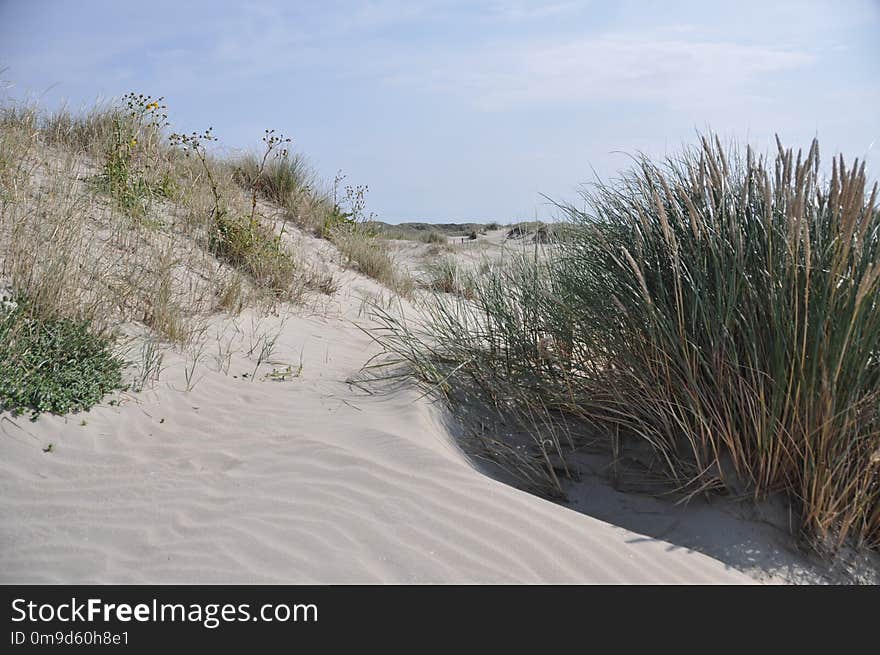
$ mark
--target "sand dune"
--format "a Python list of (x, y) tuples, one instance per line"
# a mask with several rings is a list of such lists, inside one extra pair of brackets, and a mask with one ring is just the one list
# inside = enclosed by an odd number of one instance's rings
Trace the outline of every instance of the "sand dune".
[(150, 391), (124, 396), (119, 406), (102, 405), (85, 414), (62, 418), (45, 415), (36, 422), (3, 416), (0, 445), (0, 582), (58, 583), (743, 583), (752, 579), (710, 557), (623, 529), (507, 486), (478, 472), (450, 439), (440, 408), (409, 388), (370, 396), (344, 382), (362, 366), (372, 347), (369, 339), (347, 319), (358, 316), (357, 292), (347, 290), (335, 318), (297, 317), (260, 326), (281, 330), (273, 361), (303, 362), (300, 376), (280, 382), (270, 379), (243, 377), (255, 364), (240, 351), (231, 358), (228, 374), (213, 369), (208, 354), (198, 367), (196, 388), (185, 391), (184, 359), (170, 355), (162, 378)]

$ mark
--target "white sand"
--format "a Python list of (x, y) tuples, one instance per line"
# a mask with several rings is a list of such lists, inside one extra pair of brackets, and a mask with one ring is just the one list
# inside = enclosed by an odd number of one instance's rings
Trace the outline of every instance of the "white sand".
[[(238, 319), (240, 350), (232, 356), (228, 375), (218, 371), (213, 355), (220, 354), (230, 331), (209, 345), (196, 369), (196, 388), (185, 391), (184, 358), (166, 354), (167, 369), (152, 390), (123, 396), (119, 407), (107, 404), (68, 418), (44, 416), (33, 424), (26, 417), (0, 418), (0, 583), (59, 583), (741, 583), (753, 580), (709, 556), (638, 534), (512, 488), (478, 472), (451, 441), (439, 407), (409, 388), (371, 396), (345, 383), (376, 348), (351, 322), (359, 316), (359, 295), (373, 283), (350, 277), (339, 296), (335, 318), (293, 317), (283, 324), (276, 318), (258, 323), (247, 314)], [(281, 329), (273, 360), (303, 365), (300, 377), (284, 381), (261, 379), (274, 365), (263, 365), (254, 381), (238, 375), (253, 370), (254, 360), (245, 356), (247, 341)]]

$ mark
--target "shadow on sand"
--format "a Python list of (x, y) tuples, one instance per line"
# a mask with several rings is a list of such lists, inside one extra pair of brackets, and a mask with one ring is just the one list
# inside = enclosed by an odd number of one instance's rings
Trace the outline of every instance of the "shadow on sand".
[[(487, 457), (481, 443), (488, 435), (522, 449), (531, 440), (495, 410), (484, 406), (470, 396), (464, 403), (459, 397), (445, 413), (447, 429), (478, 470), (502, 482), (559, 503), (570, 509), (633, 532), (630, 543), (661, 541), (667, 543), (669, 549), (684, 549), (701, 552), (762, 582), (801, 584), (880, 584), (880, 557), (875, 553), (841, 552), (833, 561), (821, 557), (798, 539), (797, 510), (781, 495), (758, 503), (748, 495), (738, 499), (713, 493), (686, 498), (672, 494), (668, 485), (644, 478), (644, 466), (626, 465), (627, 457), (612, 458), (607, 439), (593, 434), (592, 447), (579, 449), (565, 457), (572, 478), (561, 481), (565, 497), (542, 492), (541, 485), (524, 484), (522, 477), (511, 472), (510, 466), (500, 466)], [(638, 458), (628, 458), (635, 462), (644, 458), (644, 448)]]

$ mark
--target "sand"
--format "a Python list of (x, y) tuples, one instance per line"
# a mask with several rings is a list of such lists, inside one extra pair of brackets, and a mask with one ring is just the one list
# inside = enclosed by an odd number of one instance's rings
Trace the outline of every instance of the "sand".
[[(290, 229), (284, 236), (314, 266), (334, 273), (340, 287), (332, 297), (316, 296), (304, 306), (283, 306), (267, 317), (249, 309), (236, 317), (214, 315), (197, 345), (180, 350), (164, 346), (162, 372), (141, 391), (115, 394), (88, 412), (64, 417), (45, 415), (34, 421), (0, 412), (0, 583), (546, 583), (719, 584), (865, 581), (849, 570), (834, 571), (796, 548), (787, 507), (696, 499), (687, 505), (618, 489), (607, 479), (607, 462), (586, 454), (577, 461), (583, 479), (568, 485), (568, 503), (551, 502), (516, 488), (496, 472), (467, 458), (456, 442), (456, 420), (446, 407), (406, 384), (362, 386), (350, 384), (378, 348), (365, 331), (373, 327), (369, 303), (398, 307), (391, 291), (345, 267), (337, 250), (327, 242)], [(475, 241), (438, 249), (418, 242), (390, 242), (400, 266), (414, 276), (423, 275), (432, 258), (451, 256), (471, 271), (507, 253), (534, 249), (527, 240), (505, 241), (505, 231), (495, 231)], [(142, 326), (121, 326), (132, 339), (128, 355), (134, 376), (145, 343)], [(401, 307), (411, 316), (415, 310), (404, 301)]]
[[(160, 379), (142, 392), (121, 394), (86, 413), (66, 417), (42, 416), (37, 422), (3, 413), (0, 420), (0, 583), (749, 583), (754, 579), (705, 554), (637, 533), (515, 489), (478, 471), (450, 437), (442, 407), (405, 386), (370, 394), (346, 382), (377, 348), (356, 324), (364, 324), (363, 296), (380, 291), (375, 283), (349, 273), (331, 305), (313, 316), (301, 308), (283, 316), (261, 318), (246, 312), (234, 321), (216, 318), (187, 391), (187, 355), (168, 351)], [(253, 373), (259, 340), (278, 336), (270, 360)], [(274, 369), (279, 374), (292, 366), (284, 380), (265, 376)]]

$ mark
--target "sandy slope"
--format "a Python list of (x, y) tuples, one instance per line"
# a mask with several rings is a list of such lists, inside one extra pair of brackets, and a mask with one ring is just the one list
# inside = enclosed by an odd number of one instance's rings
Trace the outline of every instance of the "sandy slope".
[[(67, 419), (46, 416), (35, 422), (3, 415), (0, 428), (0, 582), (229, 583), (441, 582), (446, 583), (499, 582), (742, 583), (751, 579), (713, 558), (620, 528), (511, 488), (476, 471), (451, 441), (440, 409), (409, 388), (369, 395), (345, 383), (373, 350), (369, 338), (353, 325), (360, 312), (359, 296), (371, 282), (347, 280), (331, 317), (239, 318), (233, 330), (219, 323), (196, 369), (197, 386), (185, 391), (184, 357), (168, 354), (162, 379), (149, 391), (123, 396), (120, 406), (105, 405)], [(299, 376), (279, 382), (262, 376), (278, 364), (263, 364), (254, 380), (240, 374), (253, 371), (255, 361), (245, 353), (261, 334), (280, 334), (271, 360), (303, 367)], [(218, 371), (226, 348), (231, 352), (228, 373)]]

